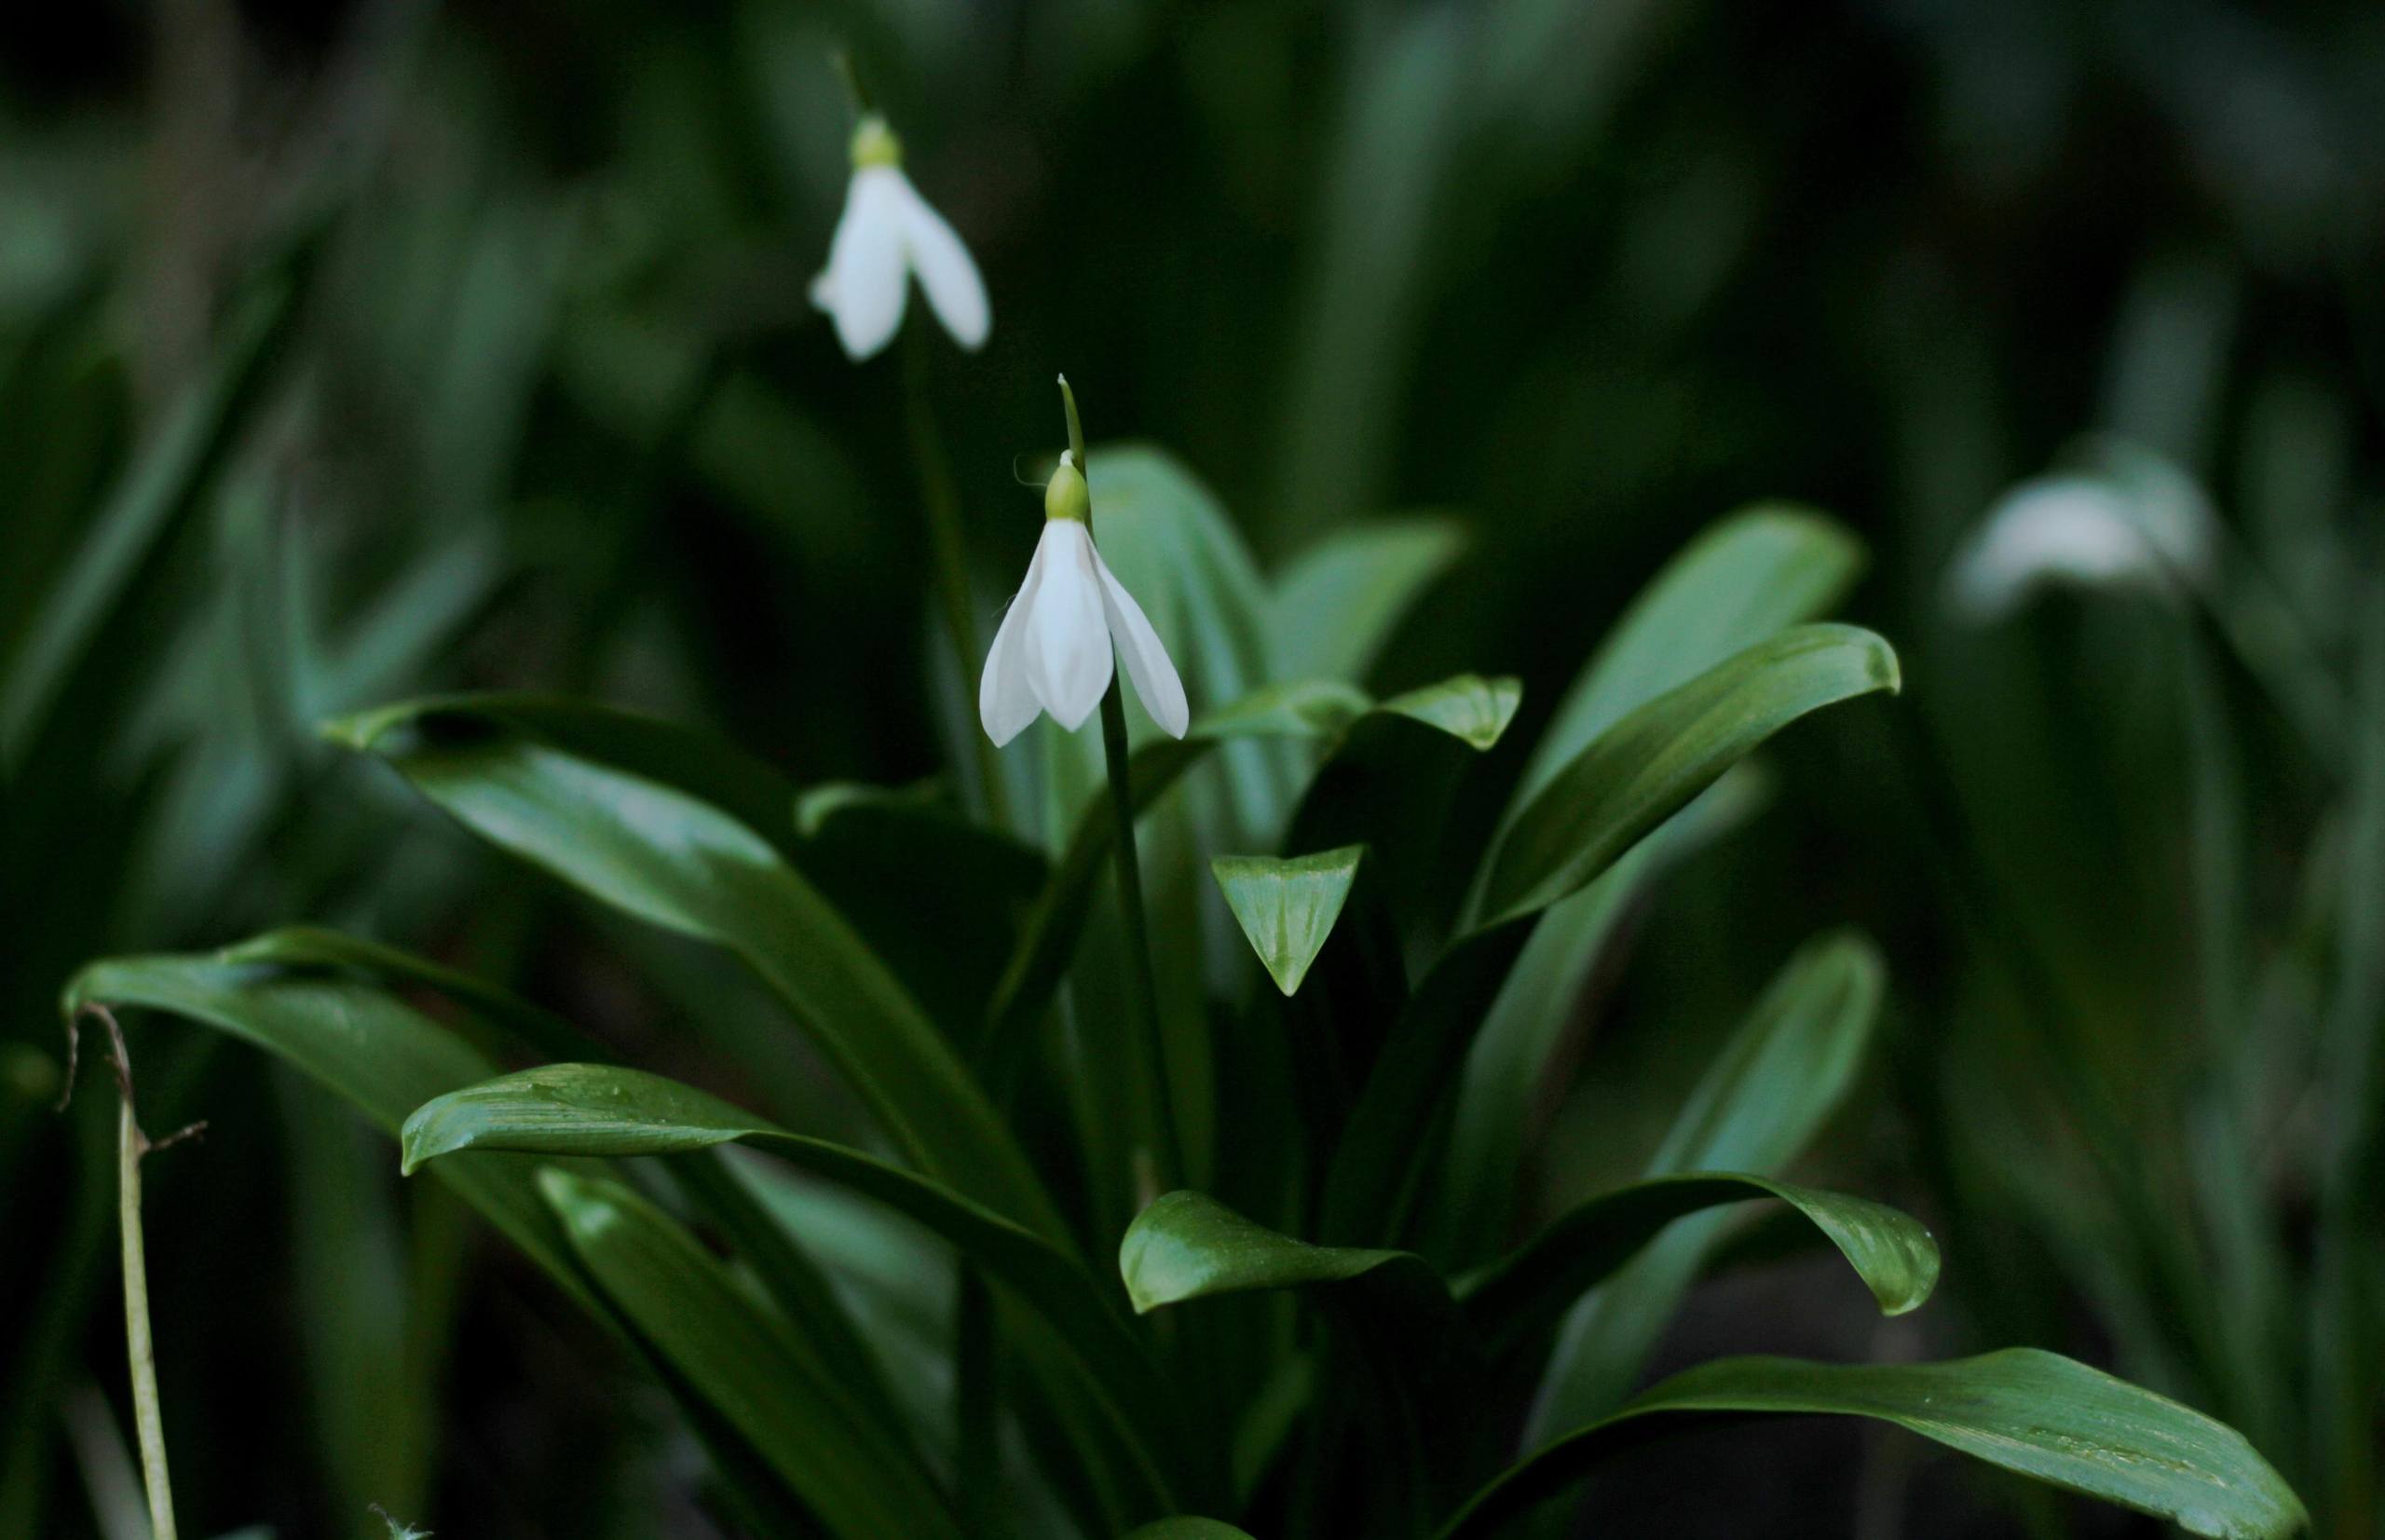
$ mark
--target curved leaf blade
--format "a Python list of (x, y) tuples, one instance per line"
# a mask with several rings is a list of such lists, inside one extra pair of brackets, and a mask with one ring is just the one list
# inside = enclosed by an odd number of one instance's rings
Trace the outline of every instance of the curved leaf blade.
[(1085, 1371), (1111, 1403), (1131, 1416), (1147, 1441), (1168, 1427), (1169, 1393), (1149, 1349), (1072, 1254), (1000, 1213), (929, 1178), (833, 1142), (797, 1135), (700, 1090), (639, 1070), (591, 1064), (557, 1064), (489, 1079), (427, 1100), (404, 1121), (402, 1159), (407, 1172), (470, 1152), (619, 1156), (672, 1153), (736, 1142), (760, 1149), (893, 1208), (934, 1232), (1025, 1301), (1078, 1356)]
[[(203, 956), (151, 955), (102, 960), (85, 968), (67, 985), (62, 1002), (70, 1013), (88, 1003), (150, 1008), (198, 1021), (277, 1056), (355, 1106), (384, 1131), (394, 1136), (415, 1105), (484, 1078), (496, 1068), (457, 1036), (379, 989), (335, 978), (279, 974)], [(478, 1159), (441, 1173), (445, 1181), (580, 1302), (593, 1304), (585, 1281), (525, 1172)]]
[(1052, 1237), (1068, 1233), (1038, 1177), (980, 1086), (921, 1007), (845, 920), (770, 842), (744, 823), (676, 788), (589, 757), (510, 725), (491, 732), (483, 722), (458, 742), (436, 705), (375, 712), (334, 727), (344, 741), (384, 756), (422, 793), (484, 838), (598, 899), (651, 923), (729, 947), (781, 996), (908, 1155), (961, 1190)]
[[(1792, 1161), (1843, 1100), (1868, 1049), (1885, 984), (1885, 965), (1868, 939), (1843, 932), (1810, 942), (1787, 962), (1699, 1081), (1646, 1168), (1652, 1179), (1707, 1169), (1770, 1174)], [(1625, 1397), (1684, 1293), (1724, 1234), (1727, 1215), (1693, 1215), (1666, 1229), (1624, 1268), (1573, 1307), (1546, 1370), (1525, 1435), (1528, 1444), (1607, 1413)]]
[(1487, 925), (1529, 915), (1578, 891), (1766, 739), (1814, 710), (1871, 692), (1898, 690), (1901, 681), (1895, 653), (1879, 636), (1854, 627), (1819, 623), (1792, 628), (1753, 646), (1623, 716), (1555, 774), (1517, 817), (1492, 861), (1482, 905)]
[(1521, 680), (1512, 676), (1483, 676), (1469, 672), (1381, 701), (1377, 711), (1403, 716), (1437, 729), (1483, 752), (1494, 746), (1509, 725), (1521, 701)]
[(2032, 1349), (2011, 1349), (1968, 1359), (1916, 1365), (1833, 1365), (1774, 1357), (1731, 1358), (1704, 1364), (1659, 1383), (1609, 1417), (1550, 1443), (1488, 1486), (1439, 1531), (1438, 1540), (1467, 1540), (1506, 1533), (1516, 1517), (1571, 1484), (1606, 1457), (1651, 1432), (1644, 1420), (1676, 1424), (1753, 1415), (1855, 1415), (1888, 1423), (1991, 1464), (2072, 1492), (2160, 1518), (2213, 1540), (2264, 1540), (2291, 1534), (2309, 1521), (2298, 1497), (2239, 1433), (2196, 1411), (2061, 1356)]
[[(351, 980), (290, 974), (201, 956), (160, 956), (108, 959), (87, 967), (69, 983), (62, 1002), (72, 1011), (87, 1002), (158, 1010), (215, 1029), (278, 1057), (355, 1107), (382, 1130), (395, 1136), (410, 1105), (449, 1084), (485, 1076), (492, 1067), (451, 1031), (375, 988)], [(443, 1180), (606, 1329), (630, 1338), (627, 1322), (590, 1279), (525, 1165), (499, 1157), (470, 1157), (439, 1173)], [(727, 1493), (740, 1508), (770, 1513), (786, 1506), (784, 1491), (709, 1405), (666, 1374), (664, 1379), (727, 1482)]]
[(1841, 525), (1814, 510), (1792, 504), (1759, 504), (1724, 517), (1681, 550), (1630, 604), (1560, 703), (1518, 786), (1513, 811), (1520, 811), (1572, 759), (1623, 716), (1781, 629), (1828, 614), (1860, 576), (1867, 557), (1861, 541)]
[(1862, 1198), (1736, 1172), (1696, 1172), (1638, 1182), (1591, 1199), (1558, 1218), (1508, 1257), (1459, 1287), (1462, 1302), (1479, 1335), (1494, 1348), (1525, 1344), (1554, 1321), (1582, 1292), (1609, 1275), (1677, 1219), (1711, 1208), (1768, 1197), (1783, 1202), (1822, 1232), (1866, 1285), (1885, 1315), (1903, 1315), (1927, 1302), (1940, 1273), (1939, 1250), (1928, 1229), (1898, 1209)]
[(1280, 991), (1288, 997), (1295, 994), (1343, 908), (1363, 855), (1363, 847), (1351, 846), (1297, 857), (1220, 856), (1211, 859), (1211, 870), (1236, 920)]
[(1447, 1290), (1424, 1261), (1410, 1252), (1315, 1246), (1274, 1232), (1195, 1192), (1177, 1191), (1155, 1199), (1130, 1225), (1119, 1247), (1120, 1272), (1138, 1314), (1193, 1300), (1247, 1291), (1292, 1288), (1353, 1282), (1387, 1270), (1429, 1291)]
[[(1754, 766), (1743, 764), (1586, 889), (1547, 910), (1501, 988), (1469, 1051), (1441, 1181), (1449, 1199), (1434, 1215), (1434, 1254), (1461, 1266), (1487, 1257), (1505, 1234), (1517, 1196), (1534, 1095), (1546, 1084), (1593, 970), (1615, 944), (1618, 920), (1673, 863), (1749, 816), (1761, 798)], [(1818, 511), (1765, 503), (1735, 512), (1706, 529), (1672, 557), (1629, 605), (1562, 699), (1534, 748), (1502, 821), (1502, 831), (1553, 774), (1622, 715), (1787, 626), (1825, 617), (1860, 576), (1867, 555), (1859, 538)]]

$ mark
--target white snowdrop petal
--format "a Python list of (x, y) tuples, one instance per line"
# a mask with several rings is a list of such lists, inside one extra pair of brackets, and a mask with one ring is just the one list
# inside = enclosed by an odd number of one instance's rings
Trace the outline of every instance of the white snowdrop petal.
[(958, 344), (972, 350), (983, 346), (990, 327), (990, 313), (988, 293), (972, 255), (952, 227), (916, 190), (898, 170), (893, 173), (900, 184), (900, 211), (909, 260), (934, 313)]
[(1109, 630), (1138, 696), (1155, 722), (1172, 737), (1182, 739), (1189, 725), (1189, 707), (1181, 681), (1159, 636), (1134, 597), (1116, 579), (1095, 548), (1092, 558), (1100, 582)]
[(2059, 475), (2024, 484), (1997, 503), (1957, 556), (1949, 578), (1956, 606), (1973, 618), (1989, 620), (2013, 609), (2047, 582), (2095, 586), (2162, 583), (2165, 563), (2133, 509), (2117, 490), (2097, 480)]
[(843, 348), (855, 362), (875, 355), (891, 341), (901, 324), (907, 288), (904, 208), (907, 187), (894, 168), (875, 166), (856, 170), (831, 246), (828, 268), (813, 287), (813, 301), (830, 314)]
[(1047, 521), (1038, 550), (1045, 568), (1027, 624), (1026, 647), (1029, 680), (1044, 709), (1065, 729), (1073, 731), (1090, 715), (1109, 684), (1112, 669), (1110, 637), (1089, 537), (1083, 525), (1069, 519)]
[(981, 676), (979, 706), (983, 729), (998, 747), (1006, 744), (1034, 719), (1041, 708), (1028, 677), (1026, 634), (1044, 565), (1043, 545), (1040, 542), (1019, 591), (1000, 624)]

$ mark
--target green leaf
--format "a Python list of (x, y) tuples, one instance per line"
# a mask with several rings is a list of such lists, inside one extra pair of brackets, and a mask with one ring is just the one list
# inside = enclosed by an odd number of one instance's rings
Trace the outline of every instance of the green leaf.
[(822, 1371), (782, 1318), (764, 1309), (684, 1229), (621, 1184), (550, 1166), (538, 1170), (538, 1182), (579, 1260), (659, 1356), (753, 1446), (833, 1533), (847, 1535), (911, 1534), (961, 1538), (961, 1528), (948, 1502), (910, 1448), (874, 1433), (882, 1426), (848, 1387)]
[(1436, 1107), (1451, 1093), (1482, 1017), (1481, 1000), (1494, 995), (1528, 935), (1518, 922), (1582, 889), (1780, 728), (1820, 706), (1898, 684), (1896, 657), (1882, 639), (1854, 627), (1814, 625), (1792, 629), (1743, 651), (1688, 683), (1627, 715), (1567, 764), (1525, 809), (1495, 854), (1481, 907), (1488, 917), (1447, 947), (1414, 993), (1370, 1077), (1328, 1182), (1327, 1238), (1348, 1241), (1388, 1238), (1404, 1233), (1436, 1145), (1417, 1133), (1434, 1125)]
[(1352, 846), (1290, 858), (1261, 856), (1218, 856), (1210, 862), (1213, 873), (1242, 930), (1280, 990), (1288, 997), (1296, 993), (1310, 966), (1329, 935), (1348, 896), (1364, 848)]
[(1155, 1199), (1130, 1225), (1120, 1246), (1120, 1272), (1138, 1315), (1167, 1304), (1233, 1293), (1346, 1283), (1388, 1270), (1404, 1288), (1446, 1295), (1446, 1286), (1423, 1260), (1409, 1252), (1313, 1246), (1263, 1227), (1201, 1193), (1179, 1190)]
[[(413, 1108), (442, 1094), (487, 1078), (495, 1068), (458, 1037), (377, 988), (335, 978), (279, 974), (201, 957), (160, 955), (105, 960), (89, 965), (70, 981), (62, 1003), (71, 1012), (89, 1002), (149, 1007), (195, 1019), (273, 1054), (356, 1106), (392, 1137)], [(475, 1158), (441, 1173), (443, 1179), (572, 1294), (590, 1303), (584, 1281), (526, 1173), (506, 1163)]]
[(1467, 1316), (1483, 1341), (1495, 1348), (1526, 1344), (1558, 1318), (1583, 1291), (1605, 1278), (1678, 1218), (1768, 1195), (1787, 1204), (1823, 1233), (1861, 1277), (1885, 1315), (1903, 1315), (1926, 1302), (1940, 1274), (1939, 1250), (1925, 1226), (1895, 1208), (1861, 1198), (1739, 1173), (1697, 1172), (1637, 1182), (1581, 1204), (1551, 1222), (1497, 1265), (1462, 1284), (1459, 1290)]
[(1579, 890), (1767, 738), (1811, 711), (1870, 692), (1900, 688), (1897, 660), (1885, 640), (1855, 627), (1819, 624), (1795, 627), (1760, 642), (1620, 718), (1559, 770), (1521, 811), (1492, 860), (1482, 906), (1488, 924), (1534, 912)]
[(1229, 1524), (1209, 1519), (1179, 1515), (1137, 1528), (1123, 1540), (1253, 1540), (1247, 1533)]
[(1593, 970), (1663, 873), (1753, 816), (1767, 796), (1760, 765), (1744, 760), (1583, 890), (1543, 911), (1478, 1029), (1464, 1066), (1448, 1150), (1435, 1177), (1438, 1203), (1427, 1217), (1426, 1251), (1449, 1265), (1463, 1266), (1489, 1254), (1509, 1232), (1520, 1189), (1525, 1151), (1544, 1111)]
[[(1646, 1169), (1650, 1179), (1710, 1169), (1771, 1174), (1792, 1161), (1844, 1098), (1868, 1046), (1884, 985), (1884, 967), (1875, 948), (1859, 934), (1840, 934), (1812, 942), (1790, 960), (1696, 1086)], [(1548, 1363), (1527, 1431), (1527, 1443), (1606, 1413), (1625, 1397), (1690, 1284), (1724, 1234), (1727, 1215), (1697, 1215), (1668, 1227), (1626, 1267), (1574, 1307)]]
[(1277, 667), (1286, 677), (1330, 677), (1360, 682), (1402, 617), (1462, 552), (1466, 540), (1463, 525), (1451, 517), (1411, 516), (1371, 522), (1330, 532), (1295, 556), (1276, 578), (1267, 609)]
[(736, 1142), (754, 1146), (885, 1205), (937, 1233), (1027, 1302), (1079, 1356), (1085, 1373), (1148, 1441), (1169, 1428), (1169, 1394), (1147, 1346), (1072, 1254), (998, 1213), (928, 1178), (833, 1142), (793, 1134), (708, 1094), (640, 1070), (586, 1064), (556, 1064), (501, 1076), (430, 1099), (406, 1119), (402, 1138), (403, 1169), (456, 1159), (458, 1152), (504, 1151), (553, 1155), (657, 1155)]
[(225, 963), (353, 974), (391, 983), (422, 986), (448, 996), (544, 1056), (567, 1058), (600, 1052), (597, 1045), (564, 1020), (471, 974), (442, 965), (403, 949), (320, 927), (291, 926), (269, 931), (224, 949), (216, 956)]
[(1627, 715), (1788, 626), (1817, 619), (1833, 608), (1861, 573), (1866, 556), (1860, 539), (1819, 512), (1790, 505), (1765, 504), (1741, 511), (1714, 525), (1683, 548), (1629, 606), (1562, 701), (1538, 743), (1514, 797), (1515, 811), (1540, 794), (1565, 765)]
[(1889, 1423), (2010, 1471), (2162, 1519), (2213, 1540), (2262, 1540), (2292, 1534), (2309, 1520), (2296, 1493), (2239, 1434), (2200, 1412), (2065, 1357), (2032, 1349), (2012, 1349), (1968, 1359), (1920, 1365), (1831, 1365), (1766, 1356), (1709, 1362), (1659, 1383), (1609, 1417), (1549, 1444), (1486, 1487), (1439, 1532), (1438, 1540), (1506, 1535), (1521, 1514), (1648, 1435), (1645, 1418), (1682, 1425), (1753, 1415), (1856, 1415)]
[[(153, 956), (107, 960), (89, 965), (70, 981), (62, 1003), (71, 1012), (89, 1002), (145, 1007), (182, 1015), (261, 1048), (341, 1097), (393, 1138), (412, 1109), (445, 1091), (486, 1079), (495, 1068), (455, 1034), (375, 986), (350, 979), (199, 956)], [(469, 1155), (443, 1164), (436, 1176), (506, 1236), (604, 1326), (626, 1333), (625, 1322), (592, 1285), (536, 1182), (531, 1165), (501, 1155)], [(710, 1407), (666, 1373), (664, 1377), (740, 1505), (759, 1510), (784, 1506), (773, 1481)], [(354, 956), (402, 960), (405, 954), (356, 942)]]
[(715, 734), (675, 722), (581, 699), (515, 692), (490, 692), (425, 698), (395, 703), (323, 724), (323, 735), (359, 752), (376, 752), (382, 739), (391, 734), (437, 733), (456, 738), (492, 729), (511, 729), (583, 759), (593, 760), (673, 788), (729, 814), (782, 848), (790, 842), (797, 790), (776, 770)]
[[(1679, 813), (1609, 872), (1543, 914), (1479, 1029), (1467, 1059), (1434, 1220), (1432, 1253), (1464, 1264), (1489, 1254), (1510, 1222), (1534, 1100), (1543, 1096), (1591, 973), (1611, 945), (1618, 924), (1664, 870), (1751, 814), (1761, 797), (1754, 766), (1742, 765)], [(1864, 547), (1850, 532), (1819, 513), (1783, 505), (1759, 505), (1720, 520), (1677, 553), (1629, 606), (1561, 701), (1527, 762), (1501, 829), (1558, 771), (1621, 716), (1789, 625), (1823, 618), (1863, 570)]]
[(1465, 674), (1382, 701), (1376, 708), (1379, 712), (1404, 716), (1439, 729), (1485, 752), (1496, 744), (1520, 703), (1521, 681), (1510, 676), (1486, 677)]
[(417, 712), (397, 707), (334, 726), (336, 736), (388, 758), (416, 787), (475, 832), (595, 897), (653, 924), (728, 947), (782, 997), (910, 1158), (951, 1185), (1051, 1237), (1067, 1233), (1032, 1167), (976, 1082), (924, 1011), (838, 913), (758, 833), (707, 802), (511, 726), (470, 721), (459, 737), (453, 719), (434, 706)]

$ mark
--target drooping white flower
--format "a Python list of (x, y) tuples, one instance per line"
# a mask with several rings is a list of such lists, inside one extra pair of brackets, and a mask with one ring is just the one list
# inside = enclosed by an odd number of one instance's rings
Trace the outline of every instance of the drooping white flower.
[(2130, 466), (2134, 474), (2064, 473), (2022, 483), (1997, 501), (1960, 549), (1949, 571), (1950, 597), (1959, 610), (1974, 620), (1990, 620), (2014, 610), (2041, 587), (2056, 583), (2083, 587), (2136, 588), (2167, 594), (2204, 578), (2215, 557), (2212, 515), (2191, 484), (2173, 484), (2170, 477), (2154, 478), (2145, 466)]
[(852, 139), (852, 170), (847, 199), (833, 238), (827, 266), (811, 286), (812, 305), (828, 314), (848, 357), (858, 362), (881, 351), (898, 332), (905, 312), (910, 276), (916, 274), (931, 307), (957, 343), (972, 350), (983, 345), (990, 327), (988, 293), (972, 256), (951, 226), (916, 191), (902, 170), (899, 143), (880, 116), (865, 116)]
[(1081, 726), (1099, 702), (1112, 677), (1112, 644), (1140, 701), (1157, 724), (1173, 737), (1182, 738), (1190, 722), (1186, 693), (1164, 646), (1136, 600), (1114, 577), (1093, 542), (1087, 519), (1090, 498), (1073, 454), (1065, 452), (1045, 497), (1046, 522), (1027, 574), (992, 643), (981, 679), (979, 706), (983, 728), (997, 745), (1005, 744), (1043, 711), (1070, 731)]

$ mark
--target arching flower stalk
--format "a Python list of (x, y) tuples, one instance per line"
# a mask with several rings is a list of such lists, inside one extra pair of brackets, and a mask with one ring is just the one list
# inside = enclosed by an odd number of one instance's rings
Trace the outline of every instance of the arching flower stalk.
[(1059, 378), (1070, 443), (1045, 491), (1046, 522), (1025, 579), (998, 632), (980, 680), (980, 722), (995, 745), (1006, 743), (1043, 712), (1072, 732), (1099, 706), (1113, 825), (1112, 848), (1126, 945), (1131, 1003), (1139, 1027), (1121, 1040), (1132, 1082), (1141, 1086), (1149, 1142), (1142, 1150), (1144, 1184), (1153, 1195), (1173, 1186), (1185, 1169), (1157, 1008), (1155, 979), (1140, 879), (1125, 720), (1112, 649), (1152, 719), (1172, 737), (1182, 738), (1189, 725), (1188, 701), (1174, 665), (1142, 609), (1104, 563), (1093, 539), (1083, 437), (1072, 391), (1064, 375)]

